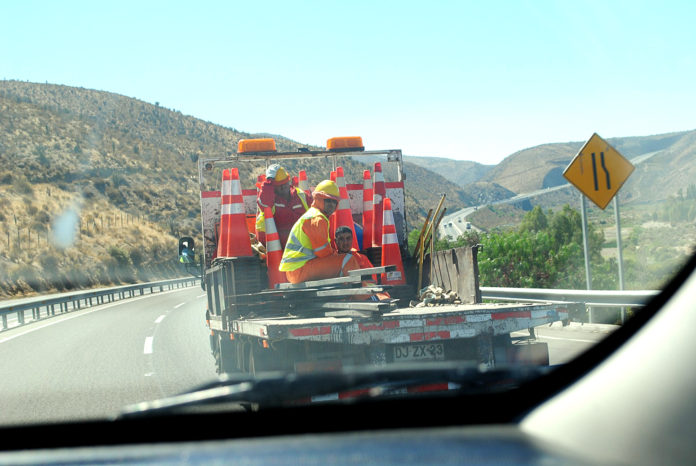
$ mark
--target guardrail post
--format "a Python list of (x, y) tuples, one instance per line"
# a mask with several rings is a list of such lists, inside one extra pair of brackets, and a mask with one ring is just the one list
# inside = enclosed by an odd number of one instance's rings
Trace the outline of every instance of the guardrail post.
[(93, 306), (92, 297), (89, 297), (89, 305), (91, 308), (92, 304)]
[(3, 329), (7, 329), (8, 327), (7, 316), (6, 314), (2, 314), (2, 321)]
[(25, 323), (25, 319), (24, 310), (20, 310), (22, 311), (18, 311), (18, 321), (20, 324), (24, 324)]

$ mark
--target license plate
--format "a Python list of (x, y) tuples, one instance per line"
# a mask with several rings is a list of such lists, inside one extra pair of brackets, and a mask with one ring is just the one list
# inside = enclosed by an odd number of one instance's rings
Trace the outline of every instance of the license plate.
[(401, 345), (393, 346), (393, 361), (431, 360), (444, 360), (445, 356), (444, 351), (444, 345), (440, 343), (435, 343), (431, 344)]

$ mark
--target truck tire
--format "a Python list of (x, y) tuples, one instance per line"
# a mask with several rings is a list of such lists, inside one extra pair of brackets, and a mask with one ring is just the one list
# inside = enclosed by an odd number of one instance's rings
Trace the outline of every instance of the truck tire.
[(222, 333), (218, 333), (218, 350), (216, 356), (216, 365), (218, 374), (229, 373), (239, 372), (237, 364), (237, 345), (236, 341), (230, 341), (228, 336)]

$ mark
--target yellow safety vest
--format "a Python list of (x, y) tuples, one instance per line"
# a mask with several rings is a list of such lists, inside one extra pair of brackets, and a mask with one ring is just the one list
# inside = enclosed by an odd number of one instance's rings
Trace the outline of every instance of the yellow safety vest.
[[(265, 215), (264, 210), (260, 209), (257, 204), (256, 224), (255, 225), (256, 231), (265, 232)], [(298, 196), (306, 212), (309, 208), (306, 199), (306, 195), (304, 191), (298, 188), (295, 188), (298, 194)], [(275, 204), (272, 207), (272, 211), (275, 215)]]
[(319, 216), (323, 217), (328, 225), (329, 220), (319, 209), (312, 207), (294, 224), (285, 247), (279, 267), (279, 271), (292, 271), (301, 268), (306, 262), (317, 257), (315, 253), (320, 250), (330, 246), (329, 239), (329, 233), (327, 228), (327, 241), (325, 245), (316, 250), (313, 249), (310, 239), (303, 230), (303, 226), (306, 221)]

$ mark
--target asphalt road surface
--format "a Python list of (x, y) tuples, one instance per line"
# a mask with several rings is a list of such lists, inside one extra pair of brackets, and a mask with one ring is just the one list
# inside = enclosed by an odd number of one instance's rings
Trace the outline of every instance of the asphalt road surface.
[(61, 421), (114, 416), (126, 405), (176, 394), (217, 377), (214, 362), (209, 350), (208, 330), (205, 324), (205, 301), (200, 287), (191, 287), (126, 300), (74, 312), (0, 333), (0, 401), (0, 424)]
[[(204, 323), (205, 294), (199, 287), (191, 287), (129, 299), (69, 313), (2, 332), (0, 338), (0, 425), (84, 420), (116, 416), (125, 405), (178, 394), (216, 378), (215, 364), (209, 349), (208, 330)], [(608, 334), (600, 326), (579, 328), (572, 325), (568, 327), (540, 327), (536, 329), (537, 338), (548, 343), (552, 365), (563, 363)]]

